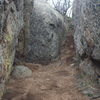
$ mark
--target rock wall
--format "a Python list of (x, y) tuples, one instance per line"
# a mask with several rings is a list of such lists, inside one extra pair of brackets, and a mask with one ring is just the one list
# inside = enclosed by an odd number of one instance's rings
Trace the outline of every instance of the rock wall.
[(81, 0), (76, 0), (75, 2), (77, 6), (78, 4), (77, 8), (75, 5), (74, 13), (76, 13), (72, 16), (76, 16), (74, 18), (76, 30), (74, 37), (75, 37), (75, 42), (77, 46), (76, 45), (77, 49), (78, 53), (79, 51), (80, 56), (85, 55), (85, 54), (92, 57), (93, 59), (100, 60), (99, 54), (100, 48), (99, 49), (100, 43), (100, 38), (99, 40), (100, 30), (99, 28), (100, 24), (100, 19), (99, 15), (100, 17), (100, 11), (99, 13), (100, 7), (100, 1), (98, 0), (94, 1), (96, 0), (93, 1), (93, 0), (84, 1), (86, 0), (79, 1)]
[[(15, 49), (17, 42), (17, 38), (18, 34), (23, 26), (23, 11), (22, 13), (23, 8), (21, 7), (24, 7), (20, 5), (20, 4), (19, 2), (20, 10), (17, 9), (17, 5), (11, 0), (0, 0), (0, 99), (1, 97), (2, 96), (4, 91), (5, 83), (7, 80), (12, 68), (13, 60), (14, 62), (15, 53)], [(22, 2), (23, 4), (23, 0), (19, 0)]]
[[(78, 59), (79, 61), (80, 59), (80, 65), (79, 67), (81, 70), (83, 72), (88, 76), (90, 77), (88, 78), (94, 80), (95, 78), (95, 82), (99, 82), (100, 70), (100, 0), (75, 0), (73, 4), (73, 18), (74, 22), (75, 30), (74, 38), (76, 47), (76, 52)], [(92, 80), (91, 84), (93, 82)], [(98, 72), (97, 70), (98, 68)]]

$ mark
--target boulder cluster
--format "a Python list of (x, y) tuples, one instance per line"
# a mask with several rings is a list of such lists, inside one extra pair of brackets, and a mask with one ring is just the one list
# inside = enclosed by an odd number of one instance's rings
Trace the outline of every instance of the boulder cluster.
[[(44, 1), (38, 0), (0, 0), (0, 98), (3, 94), (5, 84), (12, 70), (15, 57), (15, 55), (20, 57), (20, 59), (23, 54), (24, 56), (24, 61), (30, 62), (34, 62), (43, 63), (41, 62), (47, 63), (57, 58), (59, 55), (61, 48), (61, 47), (64, 43), (66, 39), (67, 29), (67, 24), (64, 23), (64, 19), (61, 14), (60, 14), (56, 11), (48, 4)], [(19, 71), (20, 67), (18, 70)], [(24, 75), (25, 71), (23, 74)]]

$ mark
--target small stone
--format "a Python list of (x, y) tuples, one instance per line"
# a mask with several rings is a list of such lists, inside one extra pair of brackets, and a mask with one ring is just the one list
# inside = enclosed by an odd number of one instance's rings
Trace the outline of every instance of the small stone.
[(28, 78), (32, 76), (32, 71), (27, 67), (22, 65), (20, 66), (16, 66), (13, 71), (12, 74), (13, 78), (17, 79)]

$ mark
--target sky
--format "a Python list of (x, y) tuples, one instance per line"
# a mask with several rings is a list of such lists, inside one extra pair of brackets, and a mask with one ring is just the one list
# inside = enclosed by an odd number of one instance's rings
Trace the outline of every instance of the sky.
[[(70, 7), (67, 13), (67, 15), (71, 17), (72, 15), (72, 11), (71, 7)], [(53, 5), (52, 0), (47, 0), (49, 1), (48, 2), (52, 7)], [(71, 6), (73, 2), (73, 0), (69, 0), (71, 1)], [(57, 0), (53, 0), (56, 4)], [(63, 2), (65, 0), (60, 0)]]

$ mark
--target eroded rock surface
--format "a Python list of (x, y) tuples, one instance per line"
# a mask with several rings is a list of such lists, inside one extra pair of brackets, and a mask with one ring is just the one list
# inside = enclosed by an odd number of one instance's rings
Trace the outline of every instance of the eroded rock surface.
[(74, 4), (74, 8), (73, 6), (74, 11), (73, 15), (75, 27), (76, 27), (76, 31), (74, 36), (76, 45), (77, 51), (78, 52), (80, 56), (86, 55), (90, 56), (94, 59), (96, 60), (100, 60), (99, 53), (100, 55), (100, 46), (99, 48), (100, 44), (100, 27), (99, 29), (100, 23), (100, 10), (99, 12), (100, 8), (100, 0), (83, 0), (79, 1), (81, 0), (76, 0)]
[(29, 38), (27, 42), (29, 44), (25, 45), (27, 46), (27, 50), (25, 54), (26, 56), (27, 61), (32, 62), (34, 61), (39, 62), (48, 62), (58, 57), (61, 47), (62, 44), (64, 44), (66, 38), (67, 32), (65, 26), (63, 17), (56, 11), (45, 2), (40, 0), (34, 0), (34, 6), (33, 4), (32, 14), (30, 20), (30, 33)]
[(76, 50), (79, 57), (83, 60), (86, 58), (91, 58), (89, 59), (94, 61), (92, 62), (98, 62), (99, 64), (100, 59), (99, 55), (100, 55), (100, 28), (99, 29), (100, 23), (100, 10), (99, 12), (100, 8), (100, 0), (87, 0), (89, 1), (85, 0), (76, 0), (75, 2), (74, 0), (73, 14), (74, 22), (76, 30), (74, 36), (74, 38), (76, 46)]
[[(14, 59), (15, 53), (15, 49), (17, 42), (17, 38), (18, 34), (23, 26), (23, 16), (22, 18), (23, 13), (23, 11), (22, 13), (23, 8), (20, 8), (20, 11), (17, 11), (15, 3), (11, 0), (0, 0), (0, 99), (3, 94), (4, 89), (5, 85), (4, 87), (6, 80), (7, 80), (12, 68), (12, 66)], [(24, 0), (20, 0), (22, 1)]]
[[(95, 83), (98, 82), (99, 78), (98, 74), (97, 73), (96, 69), (100, 69), (100, 0), (75, 0), (73, 4), (73, 16), (75, 28), (75, 32), (74, 37), (76, 48), (76, 53), (78, 57), (81, 62), (80, 67), (81, 71), (85, 73), (85, 75), (84, 77), (90, 76), (89, 77), (88, 81), (89, 80), (91, 76), (93, 81), (95, 79)], [(94, 81), (89, 82), (92, 83), (94, 82)], [(98, 85), (100, 84), (96, 85), (96, 86), (100, 86)]]

